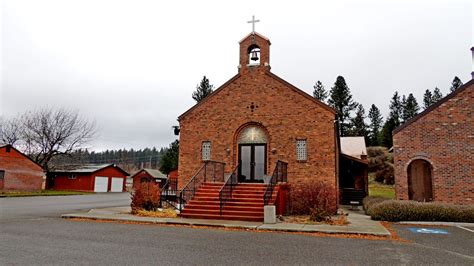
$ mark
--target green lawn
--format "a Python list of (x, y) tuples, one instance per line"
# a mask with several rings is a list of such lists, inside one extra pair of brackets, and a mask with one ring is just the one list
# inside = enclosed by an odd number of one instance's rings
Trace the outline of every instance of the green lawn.
[(60, 196), (77, 195), (81, 195), (90, 194), (93, 192), (88, 192), (68, 191), (46, 190), (42, 190), (44, 191), (35, 191), (31, 192), (25, 191), (8, 191), (0, 192), (0, 197), (21, 197), (40, 196)]
[(374, 182), (369, 182), (369, 196), (382, 197), (391, 199), (395, 199), (395, 190), (393, 185), (387, 185), (381, 184)]

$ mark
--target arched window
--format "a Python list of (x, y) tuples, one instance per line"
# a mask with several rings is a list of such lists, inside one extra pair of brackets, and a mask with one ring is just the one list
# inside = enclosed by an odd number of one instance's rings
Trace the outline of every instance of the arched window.
[(261, 128), (257, 126), (248, 126), (241, 131), (238, 137), (237, 142), (239, 144), (246, 144), (259, 143), (263, 144), (268, 142), (267, 136), (264, 130)]

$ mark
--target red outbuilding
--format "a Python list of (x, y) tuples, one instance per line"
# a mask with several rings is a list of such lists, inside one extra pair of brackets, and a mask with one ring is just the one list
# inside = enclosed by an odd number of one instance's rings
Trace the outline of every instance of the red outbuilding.
[(45, 175), (42, 167), (33, 161), (28, 157), (10, 145), (0, 146), (0, 190), (20, 190), (31, 191), (40, 190), (44, 188)]
[(156, 169), (141, 169), (132, 175), (133, 184), (133, 188), (136, 189), (141, 183), (148, 182), (153, 182), (151, 181), (158, 183), (161, 189), (165, 184), (167, 179), (167, 176), (160, 171)]
[(126, 192), (126, 177), (130, 174), (114, 164), (102, 164), (98, 165), (94, 164), (85, 165), (69, 166), (67, 168), (50, 171), (47, 176), (47, 187), (52, 189), (61, 190), (89, 191), (98, 192)]

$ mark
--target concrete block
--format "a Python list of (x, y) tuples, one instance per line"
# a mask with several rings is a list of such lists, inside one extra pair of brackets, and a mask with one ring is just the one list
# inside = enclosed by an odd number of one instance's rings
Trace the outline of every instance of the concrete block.
[(276, 207), (273, 205), (267, 205), (265, 206), (264, 207), (264, 224), (275, 224), (276, 222)]

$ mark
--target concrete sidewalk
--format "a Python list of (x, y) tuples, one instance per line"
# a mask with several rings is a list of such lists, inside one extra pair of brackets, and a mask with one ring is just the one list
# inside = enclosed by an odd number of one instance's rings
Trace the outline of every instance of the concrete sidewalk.
[(224, 220), (193, 219), (181, 218), (166, 218), (144, 217), (136, 216), (130, 214), (130, 207), (115, 207), (111, 208), (93, 209), (88, 212), (82, 213), (65, 214), (60, 217), (65, 218), (79, 218), (103, 220), (150, 223), (159, 224), (175, 224), (188, 225), (205, 226), (259, 230), (283, 231), (292, 232), (316, 232), (332, 234), (351, 234), (370, 235), (387, 237), (391, 236), (388, 230), (377, 221), (373, 221), (361, 211), (355, 211), (344, 209), (343, 211), (348, 213), (348, 220), (349, 224), (341, 226), (337, 225), (317, 224), (301, 224), (281, 222), (274, 224), (265, 224), (261, 222), (230, 221)]

